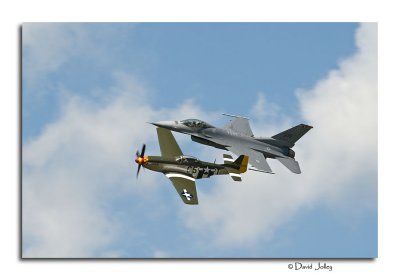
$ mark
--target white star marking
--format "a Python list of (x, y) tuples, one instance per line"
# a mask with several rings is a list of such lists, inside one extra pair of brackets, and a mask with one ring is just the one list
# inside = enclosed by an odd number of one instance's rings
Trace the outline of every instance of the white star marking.
[(188, 193), (186, 189), (185, 188), (181, 194), (183, 197), (184, 195), (189, 202), (193, 196), (189, 193)]

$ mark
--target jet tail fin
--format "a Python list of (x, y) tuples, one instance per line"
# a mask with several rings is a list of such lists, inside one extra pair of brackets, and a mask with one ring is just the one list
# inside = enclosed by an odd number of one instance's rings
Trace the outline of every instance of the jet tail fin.
[(300, 174), (301, 172), (300, 167), (298, 162), (292, 158), (277, 158), (279, 157), (275, 158), (291, 171), (296, 174)]
[(282, 132), (271, 137), (274, 139), (282, 141), (286, 145), (289, 147), (293, 147), (298, 140), (303, 136), (311, 129), (314, 127), (308, 125), (302, 124), (300, 124), (296, 126)]

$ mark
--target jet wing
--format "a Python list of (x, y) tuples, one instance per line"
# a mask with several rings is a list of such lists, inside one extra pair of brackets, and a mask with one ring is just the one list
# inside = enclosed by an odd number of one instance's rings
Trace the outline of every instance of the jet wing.
[(268, 173), (272, 173), (272, 170), (268, 164), (264, 156), (261, 152), (256, 151), (249, 148), (242, 147), (238, 147), (230, 146), (231, 147), (226, 147), (228, 150), (237, 155), (245, 155), (249, 156), (249, 163), (254, 167), (260, 170)]
[(156, 128), (157, 132), (160, 149), (161, 155), (163, 157), (173, 157), (178, 156), (183, 154), (175, 139), (170, 130), (163, 128), (158, 128), (160, 127)]
[(185, 204), (195, 205), (198, 204), (197, 192), (196, 190), (195, 179), (189, 176), (182, 174), (178, 173), (174, 173), (170, 172), (172, 173), (165, 173), (165, 174), (171, 181), (182, 200)]
[[(240, 135), (248, 136), (253, 137), (254, 135), (250, 127), (248, 119), (240, 117), (234, 116), (233, 117), (233, 118), (229, 123), (224, 126), (224, 129), (233, 131), (234, 132)], [(232, 115), (227, 115), (230, 116)]]

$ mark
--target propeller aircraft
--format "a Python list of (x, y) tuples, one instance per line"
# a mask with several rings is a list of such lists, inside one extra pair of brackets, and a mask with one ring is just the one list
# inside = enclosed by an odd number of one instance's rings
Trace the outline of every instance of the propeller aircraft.
[(241, 155), (235, 160), (229, 155), (223, 154), (224, 164), (219, 164), (201, 161), (194, 157), (185, 155), (182, 152), (170, 130), (158, 127), (157, 132), (161, 156), (145, 156), (146, 145), (143, 144), (140, 154), (137, 150), (135, 161), (138, 165), (136, 176), (138, 177), (142, 166), (147, 169), (154, 171), (163, 173), (172, 183), (184, 203), (192, 205), (198, 204), (198, 199), (195, 182), (196, 179), (208, 178), (215, 175), (225, 175), (229, 174), (234, 181), (241, 181), (241, 173), (247, 172), (248, 159), (248, 155)]

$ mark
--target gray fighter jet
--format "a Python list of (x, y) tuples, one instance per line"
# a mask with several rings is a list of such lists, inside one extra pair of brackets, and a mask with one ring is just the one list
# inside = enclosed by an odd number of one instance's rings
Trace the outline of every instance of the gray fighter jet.
[(250, 127), (248, 118), (226, 114), (222, 114), (232, 117), (231, 121), (222, 128), (215, 127), (201, 120), (195, 119), (188, 119), (180, 121), (163, 121), (152, 123), (153, 125), (174, 131), (191, 135), (191, 139), (196, 142), (206, 145), (212, 146), (219, 149), (227, 150), (237, 155), (249, 155), (249, 163), (253, 166), (253, 170), (271, 173), (273, 173), (265, 158), (271, 158), (276, 159), (294, 173), (301, 174), (299, 163), (295, 159), (295, 152), (291, 149), (300, 138), (312, 128), (312, 126), (300, 124), (287, 130), (277, 134), (269, 138), (255, 137)]

